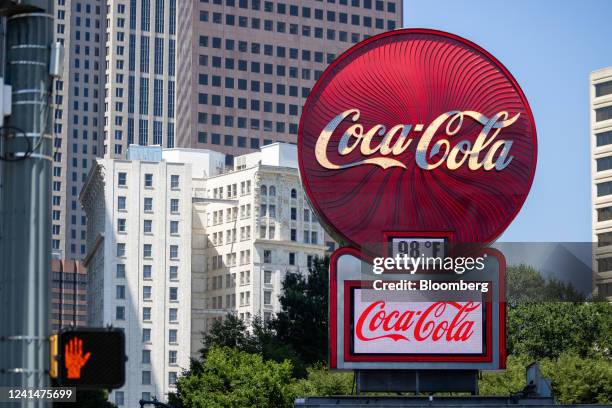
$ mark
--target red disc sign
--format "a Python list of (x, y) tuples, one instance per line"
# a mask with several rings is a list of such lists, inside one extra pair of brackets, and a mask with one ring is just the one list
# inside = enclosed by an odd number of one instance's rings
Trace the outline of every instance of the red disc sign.
[(384, 33), (357, 44), (334, 61), (315, 85), (304, 106), (299, 128), (298, 145), (299, 166), (305, 190), (319, 218), (339, 236), (356, 247), (383, 242), (383, 234), (439, 232), (453, 237), (453, 241), (467, 243), (489, 243), (501, 234), (519, 211), (529, 192), (536, 167), (537, 143), (534, 119), (524, 94), (508, 70), (489, 53), (473, 43), (452, 34), (427, 29), (405, 29)]

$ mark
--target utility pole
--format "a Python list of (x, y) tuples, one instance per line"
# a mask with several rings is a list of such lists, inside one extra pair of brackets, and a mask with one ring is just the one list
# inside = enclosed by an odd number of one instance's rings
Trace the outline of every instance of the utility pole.
[[(6, 57), (0, 60), (0, 64), (6, 64), (6, 83), (12, 87), (12, 113), (5, 121), (0, 135), (0, 271), (0, 386), (16, 388), (40, 388), (48, 386), (48, 365), (49, 359), (48, 340), (50, 332), (51, 202), (51, 171), (53, 159), (53, 138), (51, 128), (51, 60), (54, 22), (53, 0), (0, 0), (0, 13), (6, 17)], [(48, 407), (50, 402), (32, 401), (2, 405), (17, 407)]]

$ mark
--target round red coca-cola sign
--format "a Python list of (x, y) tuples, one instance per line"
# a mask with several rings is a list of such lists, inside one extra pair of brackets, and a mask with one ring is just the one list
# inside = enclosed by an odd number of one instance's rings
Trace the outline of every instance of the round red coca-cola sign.
[(304, 106), (299, 128), (298, 153), (300, 171), (305, 190), (320, 219), (338, 236), (361, 249), (369, 243), (383, 242), (386, 233), (401, 233), (438, 232), (452, 236), (454, 242), (473, 243), (489, 243), (501, 234), (519, 211), (529, 192), (536, 168), (537, 142), (534, 120), (526, 98), (515, 80), (503, 65), (479, 46), (452, 34), (427, 29), (406, 29), (384, 33), (357, 44), (335, 60), (316, 83)]

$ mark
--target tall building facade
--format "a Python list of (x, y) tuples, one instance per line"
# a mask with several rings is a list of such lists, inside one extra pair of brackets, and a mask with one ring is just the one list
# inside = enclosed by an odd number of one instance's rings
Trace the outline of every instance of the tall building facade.
[(88, 270), (89, 305), (88, 314), (89, 325), (100, 328), (109, 324), (125, 330), (127, 362), (125, 386), (111, 394), (111, 400), (120, 406), (137, 406), (139, 399), (149, 400), (154, 396), (163, 400), (173, 390), (177, 376), (189, 366), (191, 328), (191, 227), (192, 165), (162, 161), (160, 148), (153, 152), (145, 149), (132, 160), (110, 159), (98, 159), (79, 197), (88, 215), (87, 253), (84, 263)]
[(175, 129), (175, 89), (177, 9), (177, 0), (114, 0), (108, 2), (107, 14), (105, 75), (104, 118), (104, 157), (115, 158), (124, 158), (129, 144), (150, 145), (174, 147)]
[(56, 0), (56, 41), (64, 45), (63, 75), (55, 81), (53, 90), (55, 149), (53, 172), (53, 198), (52, 221), (53, 249), (63, 257), (82, 259), (86, 251), (86, 221), (84, 212), (78, 203), (78, 196), (96, 157), (124, 158), (129, 144), (174, 146), (174, 137), (176, 0)]
[(594, 248), (594, 260), (593, 267), (595, 274), (594, 278), (595, 290), (599, 295), (612, 300), (612, 66), (591, 73), (590, 79), (591, 121), (591, 156), (592, 192), (592, 225)]
[(183, 119), (178, 122), (176, 145), (180, 147), (207, 148), (228, 153), (228, 164), (234, 155), (244, 154), (276, 141), (295, 142), (301, 109), (311, 88), (330, 62), (352, 45), (370, 36), (402, 26), (402, 0), (276, 0), (272, 1), (250, 0), (186, 0), (179, 2), (177, 94), (177, 114)]
[(104, 69), (106, 50), (104, 45), (106, 17), (106, 4), (99, 0), (57, 0), (56, 9), (55, 41), (62, 44), (64, 49), (63, 72), (60, 78), (54, 80), (52, 100), (53, 110), (54, 152), (52, 192), (52, 249), (61, 258), (81, 259), (85, 254), (86, 219), (78, 200), (79, 192), (96, 157), (102, 154), (104, 113), (103, 99), (104, 91)]

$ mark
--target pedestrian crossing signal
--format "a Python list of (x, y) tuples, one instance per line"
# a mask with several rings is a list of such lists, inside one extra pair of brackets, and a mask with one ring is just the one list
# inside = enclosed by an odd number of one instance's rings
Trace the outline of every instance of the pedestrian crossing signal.
[(55, 378), (59, 386), (74, 387), (82, 389), (111, 389), (120, 388), (125, 382), (125, 340), (124, 331), (117, 329), (80, 328), (66, 329), (51, 337), (51, 353), (50, 376)]

